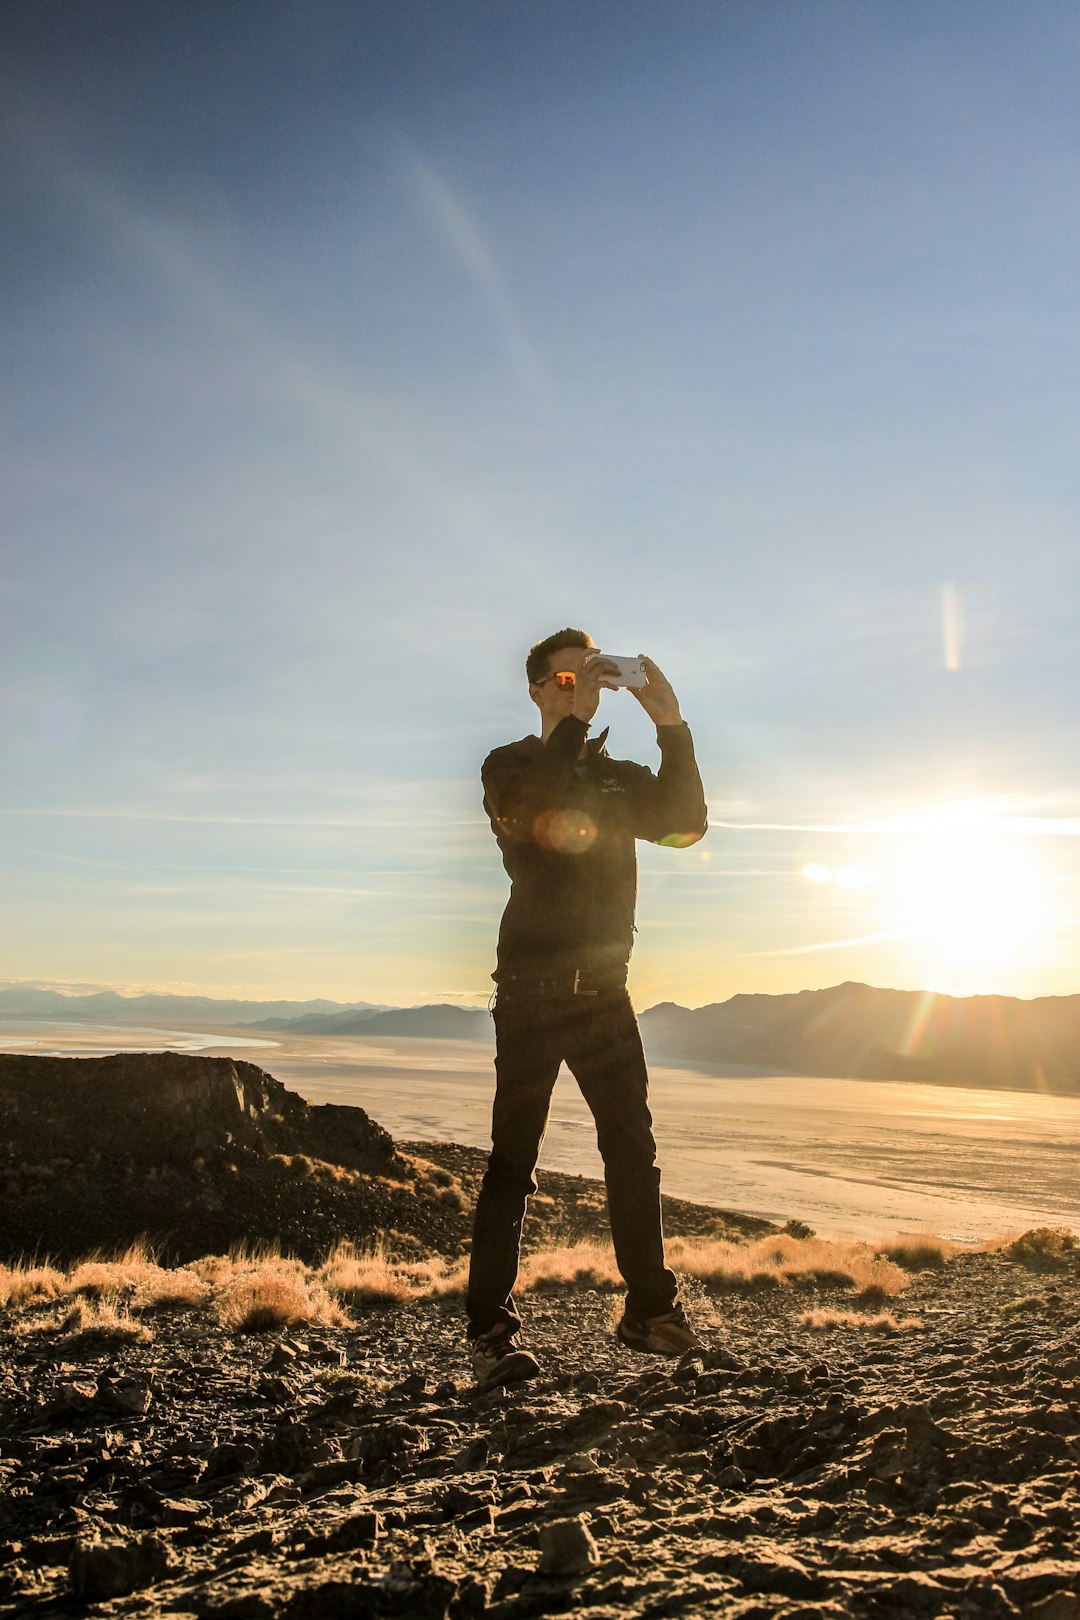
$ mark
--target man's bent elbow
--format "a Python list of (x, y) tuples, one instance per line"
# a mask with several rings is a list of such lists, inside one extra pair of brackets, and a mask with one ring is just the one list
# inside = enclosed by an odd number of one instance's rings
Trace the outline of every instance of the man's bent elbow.
[(707, 823), (693, 830), (669, 833), (657, 840), (663, 847), (678, 848), (686, 848), (695, 844), (703, 839), (707, 830)]

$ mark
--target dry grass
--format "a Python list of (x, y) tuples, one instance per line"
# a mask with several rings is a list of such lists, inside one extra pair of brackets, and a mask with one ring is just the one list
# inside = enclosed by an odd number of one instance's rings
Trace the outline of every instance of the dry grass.
[[(318, 1268), (272, 1251), (235, 1248), (227, 1255), (207, 1256), (186, 1267), (164, 1268), (145, 1244), (135, 1244), (117, 1258), (93, 1256), (64, 1272), (44, 1264), (0, 1267), (0, 1306), (16, 1309), (74, 1297), (75, 1305), (66, 1317), (59, 1311), (26, 1324), (22, 1331), (111, 1331), (117, 1336), (139, 1336), (133, 1314), (172, 1307), (207, 1307), (228, 1332), (259, 1332), (303, 1322), (351, 1326), (346, 1307), (375, 1308), (426, 1298), (462, 1297), (467, 1286), (468, 1261), (419, 1254), (416, 1241), (371, 1246), (339, 1245)], [(672, 1238), (668, 1245), (669, 1262), (686, 1280), (716, 1292), (795, 1286), (846, 1288), (864, 1302), (888, 1300), (909, 1285), (908, 1269), (942, 1263), (950, 1248), (931, 1239), (899, 1240), (885, 1247), (797, 1236), (784, 1232), (746, 1244), (719, 1238)], [(519, 1285), (522, 1292), (574, 1286), (616, 1290), (622, 1286), (610, 1243), (585, 1239), (533, 1253), (523, 1260)]]
[(132, 1299), (133, 1307), (141, 1310), (199, 1306), (207, 1301), (209, 1290), (204, 1281), (190, 1268), (164, 1268), (155, 1265), (138, 1284)]
[(414, 1299), (463, 1295), (466, 1288), (468, 1261), (448, 1262), (438, 1256), (415, 1261), (392, 1256), (382, 1243), (365, 1249), (343, 1243), (333, 1251), (317, 1273), (321, 1282), (329, 1292), (339, 1295), (354, 1304), (369, 1306), (399, 1303)]
[(720, 1290), (743, 1290), (797, 1283), (808, 1285), (856, 1288), (864, 1298), (884, 1298), (896, 1295), (908, 1286), (910, 1279), (900, 1265), (869, 1244), (832, 1241), (816, 1237), (799, 1238), (783, 1233), (742, 1245), (723, 1240), (672, 1239), (668, 1246), (668, 1259), (673, 1268)]
[(311, 1271), (302, 1262), (277, 1256), (254, 1260), (248, 1266), (232, 1261), (232, 1272), (214, 1289), (213, 1306), (219, 1322), (226, 1328), (239, 1333), (261, 1332), (302, 1322), (336, 1326), (353, 1326), (345, 1312)]
[[(817, 1237), (799, 1238), (781, 1234), (743, 1245), (722, 1239), (670, 1239), (667, 1246), (668, 1261), (679, 1274), (699, 1281), (715, 1291), (749, 1290), (795, 1283), (853, 1288), (865, 1298), (888, 1298), (902, 1292), (911, 1280), (900, 1266), (868, 1244), (831, 1242)], [(588, 1240), (532, 1254), (523, 1261), (519, 1286), (522, 1292), (556, 1286), (576, 1285), (598, 1288), (619, 1288), (621, 1281), (610, 1244)]]
[(444, 1167), (411, 1155), (404, 1155), (405, 1161), (415, 1179), (415, 1193), (455, 1210), (464, 1211), (470, 1207), (470, 1200), (459, 1178)]
[(521, 1292), (541, 1291), (547, 1288), (570, 1285), (597, 1288), (619, 1287), (621, 1282), (611, 1245), (597, 1240), (582, 1240), (558, 1247), (532, 1253), (523, 1259), (518, 1286)]
[(73, 1267), (64, 1277), (63, 1292), (99, 1299), (124, 1297), (132, 1308), (139, 1310), (201, 1305), (208, 1296), (208, 1286), (192, 1268), (170, 1268), (161, 1266), (150, 1248), (142, 1243), (135, 1243), (121, 1257), (110, 1260), (93, 1257)]
[(879, 1332), (892, 1333), (923, 1328), (923, 1318), (911, 1317), (899, 1319), (890, 1312), (881, 1312), (874, 1315), (859, 1312), (813, 1309), (800, 1315), (798, 1321), (814, 1330), (825, 1330), (842, 1327), (857, 1327)]
[(328, 1258), (320, 1270), (321, 1280), (328, 1291), (359, 1305), (386, 1305), (403, 1302), (416, 1296), (406, 1277), (404, 1265), (392, 1260), (381, 1245), (369, 1250), (358, 1250), (348, 1245), (341, 1245)]
[(40, 1265), (34, 1264), (19, 1266), (0, 1266), (0, 1309), (17, 1309), (33, 1301), (57, 1297), (63, 1290), (64, 1274), (47, 1264)]
[(66, 1347), (71, 1348), (93, 1341), (120, 1342), (149, 1342), (153, 1336), (149, 1328), (132, 1317), (129, 1311), (105, 1299), (88, 1299), (78, 1295), (69, 1311), (57, 1324)]

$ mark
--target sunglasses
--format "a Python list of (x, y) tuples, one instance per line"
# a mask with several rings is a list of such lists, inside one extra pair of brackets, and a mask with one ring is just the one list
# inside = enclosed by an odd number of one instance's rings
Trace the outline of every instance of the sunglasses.
[(576, 685), (576, 674), (571, 671), (559, 671), (544, 676), (533, 685), (540, 686), (553, 679), (559, 690), (573, 690)]

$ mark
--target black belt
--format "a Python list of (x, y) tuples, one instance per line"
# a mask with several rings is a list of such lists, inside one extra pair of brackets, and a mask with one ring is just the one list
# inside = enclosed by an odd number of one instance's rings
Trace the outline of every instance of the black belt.
[(500, 991), (514, 991), (529, 995), (546, 996), (568, 995), (594, 997), (604, 993), (626, 989), (627, 970), (623, 968), (602, 970), (583, 968), (577, 968), (551, 975), (500, 972), (497, 982)]

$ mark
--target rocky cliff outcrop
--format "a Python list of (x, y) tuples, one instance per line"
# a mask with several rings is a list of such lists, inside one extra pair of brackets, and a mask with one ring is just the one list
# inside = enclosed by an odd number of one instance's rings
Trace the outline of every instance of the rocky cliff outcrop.
[(367, 1243), (386, 1231), (409, 1232), (423, 1244), (455, 1249), (464, 1238), (465, 1219), (427, 1172), (399, 1155), (389, 1134), (359, 1107), (313, 1106), (250, 1062), (162, 1052), (89, 1058), (0, 1055), (0, 1263), (31, 1254), (70, 1261), (95, 1249), (117, 1250), (141, 1238), (174, 1261), (223, 1252), (233, 1246), (275, 1247), (313, 1260), (342, 1240)]
[(400, 1166), (391, 1136), (360, 1108), (309, 1104), (255, 1064), (231, 1059), (167, 1052), (86, 1058), (0, 1055), (0, 1140), (35, 1158), (91, 1152), (157, 1164), (190, 1163), (193, 1157), (236, 1147), (256, 1154), (305, 1153), (353, 1169), (384, 1172)]

